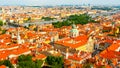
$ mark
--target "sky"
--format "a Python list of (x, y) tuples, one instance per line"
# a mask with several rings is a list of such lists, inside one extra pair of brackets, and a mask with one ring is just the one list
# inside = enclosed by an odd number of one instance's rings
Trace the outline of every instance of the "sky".
[(13, 6), (18, 5), (16, 6), (21, 5), (34, 6), (38, 6), (49, 5), (53, 5), (51, 6), (56, 5), (80, 5), (85, 4), (98, 5), (120, 5), (120, 0), (0, 0), (0, 5), (15, 5)]

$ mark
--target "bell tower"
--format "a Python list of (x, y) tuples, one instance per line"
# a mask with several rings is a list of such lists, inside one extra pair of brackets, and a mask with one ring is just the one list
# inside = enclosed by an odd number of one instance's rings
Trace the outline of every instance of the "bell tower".
[(72, 29), (70, 31), (70, 37), (75, 37), (79, 36), (79, 32), (75, 24), (72, 24)]
[(20, 44), (22, 43), (21, 40), (19, 29), (18, 27), (17, 32), (17, 43)]

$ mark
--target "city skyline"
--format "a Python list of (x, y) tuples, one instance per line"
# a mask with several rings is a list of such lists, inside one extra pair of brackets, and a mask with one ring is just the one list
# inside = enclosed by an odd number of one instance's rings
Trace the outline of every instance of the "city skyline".
[(41, 0), (11, 0), (13, 1), (9, 0), (0, 0), (0, 7), (2, 5), (15, 6), (23, 5), (28, 6), (44, 6), (49, 5), (53, 6), (58, 5), (81, 5), (85, 4), (98, 5), (120, 5), (120, 1), (118, 0), (108, 0), (110, 1), (106, 0), (43, 0), (45, 1)]

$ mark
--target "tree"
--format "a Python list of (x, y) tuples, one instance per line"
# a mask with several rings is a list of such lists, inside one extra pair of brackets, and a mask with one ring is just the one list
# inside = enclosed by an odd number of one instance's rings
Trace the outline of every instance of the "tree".
[(25, 55), (20, 55), (18, 58), (18, 62), (24, 61), (25, 59)]
[(0, 61), (0, 66), (4, 64), (4, 61)]
[(105, 65), (103, 65), (98, 68), (106, 68)]
[(24, 26), (24, 28), (29, 29), (29, 27), (28, 26)]
[(32, 61), (20, 61), (22, 62), (18, 62), (18, 68), (35, 68), (35, 63)]
[(32, 61), (32, 56), (30, 55), (26, 55), (25, 58), (26, 61)]
[(32, 30), (37, 31), (39, 29), (36, 27)]
[(28, 21), (32, 20), (31, 19), (31, 17), (28, 17)]
[(0, 61), (0, 66), (3, 65), (4, 65), (10, 68), (14, 68), (14, 67), (10, 61), (8, 60), (4, 60)]
[(18, 68), (41, 68), (41, 66), (43, 63), (43, 61), (41, 60), (32, 61), (32, 56), (30, 55), (22, 55), (18, 57), (18, 64), (17, 62)]
[(94, 68), (94, 65), (91, 63), (88, 63), (84, 64), (82, 68)]
[(46, 17), (42, 17), (43, 20), (47, 21), (54, 20), (56, 18)]
[(32, 61), (32, 56), (30, 55), (25, 55), (27, 56), (23, 55), (20, 55), (18, 58), (18, 62), (25, 61)]
[(3, 26), (3, 22), (4, 21), (0, 20), (0, 26)]
[(35, 68), (41, 68), (41, 67), (43, 63), (43, 61), (41, 60), (36, 60), (35, 63)]
[(97, 22), (93, 20), (89, 15), (85, 14), (82, 14), (78, 15), (72, 15), (68, 17), (65, 21), (59, 22), (55, 22), (51, 24), (55, 26), (53, 27), (59, 28), (63, 26), (69, 26), (74, 23), (75, 24), (82, 24), (82, 25), (86, 24), (90, 22)]
[(35, 64), (32, 60), (32, 56), (30, 55), (20, 55), (18, 58), (18, 68), (35, 68)]
[(63, 58), (64, 57), (58, 57), (52, 56), (48, 56), (45, 61), (47, 61), (45, 62), (53, 68), (62, 68), (64, 63)]
[(4, 61), (3, 65), (8, 66), (10, 68), (14, 68), (14, 67), (10, 61), (8, 60), (4, 60)]
[(2, 34), (5, 34), (6, 32), (6, 30), (2, 30)]

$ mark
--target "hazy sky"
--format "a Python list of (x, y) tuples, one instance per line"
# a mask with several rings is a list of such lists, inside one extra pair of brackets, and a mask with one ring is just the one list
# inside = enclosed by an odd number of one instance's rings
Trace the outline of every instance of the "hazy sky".
[(120, 0), (0, 0), (0, 5), (32, 5), (36, 6), (39, 5), (37, 6), (44, 5), (56, 5), (67, 4), (71, 4), (75, 5), (78, 4), (76, 5), (83, 4), (90, 4), (103, 5), (120, 5)]

